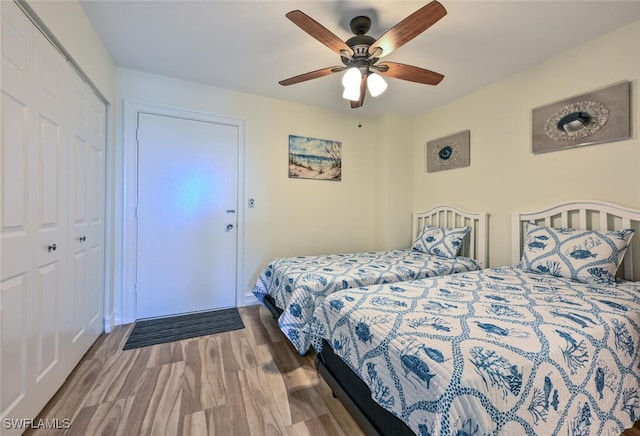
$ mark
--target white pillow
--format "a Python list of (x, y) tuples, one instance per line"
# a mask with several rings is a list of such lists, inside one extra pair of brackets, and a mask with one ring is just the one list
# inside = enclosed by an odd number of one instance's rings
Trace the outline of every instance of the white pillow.
[(614, 284), (616, 271), (621, 263), (630, 241), (634, 233), (634, 229), (625, 229), (617, 231), (600, 231), (545, 227), (527, 223), (527, 229), (526, 242), (524, 246), (521, 265), (525, 269), (567, 278), (587, 283)]
[(461, 248), (465, 235), (471, 231), (471, 227), (453, 228), (444, 228), (426, 225), (412, 246), (411, 249), (438, 256), (448, 258), (455, 258)]

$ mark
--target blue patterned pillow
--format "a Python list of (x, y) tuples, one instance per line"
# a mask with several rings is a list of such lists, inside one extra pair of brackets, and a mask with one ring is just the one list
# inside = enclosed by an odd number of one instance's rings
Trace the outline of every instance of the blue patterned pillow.
[(539, 272), (567, 278), (587, 283), (610, 284), (615, 283), (615, 275), (634, 233), (634, 229), (625, 229), (617, 231), (599, 231), (544, 227), (528, 223), (526, 239), (523, 251), (521, 267), (535, 272)]
[(413, 244), (411, 249), (438, 256), (448, 258), (456, 258), (465, 237), (472, 227), (452, 228), (444, 228), (426, 225), (421, 233)]

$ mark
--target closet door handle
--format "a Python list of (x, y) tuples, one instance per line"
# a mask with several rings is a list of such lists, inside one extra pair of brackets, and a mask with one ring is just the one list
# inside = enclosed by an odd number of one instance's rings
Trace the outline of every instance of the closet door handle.
[(55, 251), (57, 249), (57, 245), (55, 243), (53, 244), (48, 246), (48, 252)]
[(79, 241), (81, 242), (85, 242), (86, 240), (86, 236), (81, 236), (80, 238), (79, 236)]

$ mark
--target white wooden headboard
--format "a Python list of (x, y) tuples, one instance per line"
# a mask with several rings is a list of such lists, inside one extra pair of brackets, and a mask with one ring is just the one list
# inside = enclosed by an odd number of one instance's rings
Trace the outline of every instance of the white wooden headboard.
[(471, 227), (471, 231), (466, 236), (461, 251), (462, 256), (470, 257), (474, 259), (480, 264), (481, 268), (486, 268), (488, 263), (488, 213), (484, 212), (473, 212), (465, 210), (455, 206), (447, 205), (440, 205), (422, 212), (416, 212), (413, 214), (412, 243), (421, 232), (425, 225), (453, 228), (467, 226)]
[(548, 208), (540, 211), (525, 213), (512, 213), (512, 265), (520, 263), (526, 232), (526, 223), (528, 222), (549, 227), (563, 227), (584, 230), (618, 230), (628, 228), (636, 229), (636, 233), (632, 238), (630, 246), (625, 255), (622, 266), (624, 278), (630, 280), (640, 280), (640, 255), (634, 258), (634, 252), (640, 254), (640, 211), (606, 202), (585, 200), (587, 201), (573, 201)]

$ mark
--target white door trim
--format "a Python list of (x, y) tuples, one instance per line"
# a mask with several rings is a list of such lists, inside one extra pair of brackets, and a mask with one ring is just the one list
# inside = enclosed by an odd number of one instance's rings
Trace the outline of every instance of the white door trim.
[(244, 240), (245, 218), (245, 121), (241, 119), (190, 109), (146, 103), (137, 101), (125, 100), (123, 125), (124, 135), (123, 160), (124, 166), (123, 197), (122, 270), (122, 285), (121, 302), (114, 301), (114, 307), (121, 307), (122, 315), (121, 323), (129, 323), (135, 321), (136, 315), (135, 281), (136, 275), (136, 242), (137, 238), (135, 212), (137, 193), (137, 141), (136, 143), (137, 117), (139, 112), (224, 124), (237, 127), (238, 133), (238, 194), (237, 261), (235, 298), (236, 306), (244, 306)]

